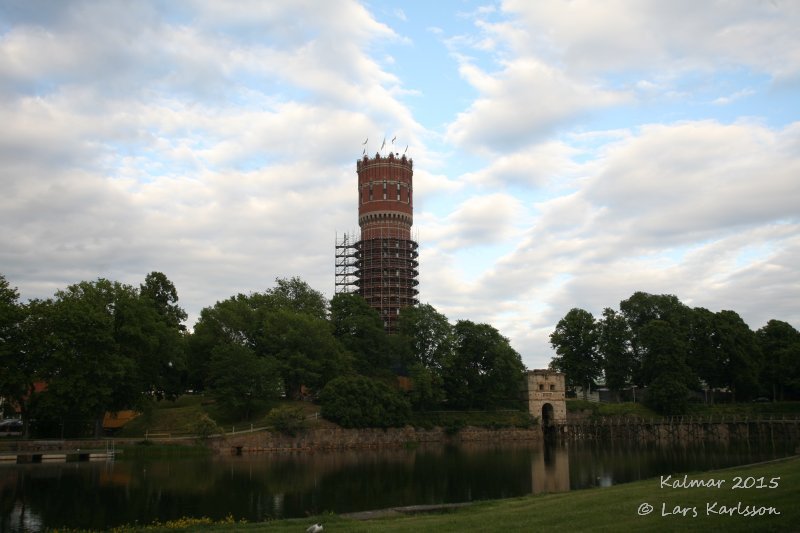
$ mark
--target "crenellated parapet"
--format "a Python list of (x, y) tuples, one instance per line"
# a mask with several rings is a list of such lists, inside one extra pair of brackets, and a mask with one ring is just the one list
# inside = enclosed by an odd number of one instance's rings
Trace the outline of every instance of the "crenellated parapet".
[(391, 153), (386, 156), (382, 156), (377, 152), (373, 158), (371, 158), (365, 154), (362, 159), (357, 161), (357, 171), (361, 172), (362, 169), (366, 169), (371, 165), (392, 165), (407, 166), (409, 170), (413, 170), (413, 159), (407, 158), (405, 154), (401, 156), (399, 154)]

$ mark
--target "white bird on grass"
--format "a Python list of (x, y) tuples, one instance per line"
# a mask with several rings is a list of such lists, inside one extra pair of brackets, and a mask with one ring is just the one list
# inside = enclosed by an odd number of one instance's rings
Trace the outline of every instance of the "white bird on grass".
[(317, 523), (310, 526), (306, 529), (306, 533), (319, 533), (323, 532), (323, 527), (321, 524)]

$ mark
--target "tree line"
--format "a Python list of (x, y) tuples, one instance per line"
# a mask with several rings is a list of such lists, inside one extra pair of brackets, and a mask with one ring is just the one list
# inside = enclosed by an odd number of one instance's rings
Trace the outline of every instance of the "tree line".
[(276, 279), (275, 286), (262, 292), (237, 294), (203, 309), (192, 331), (187, 330), (175, 285), (161, 272), (151, 272), (138, 287), (103, 279), (81, 282), (60, 290), (51, 298), (19, 302), (19, 292), (0, 274), (0, 397), (6, 410), (12, 407), (22, 414), (26, 430), (41, 435), (100, 435), (104, 413), (128, 409), (144, 409), (155, 400), (172, 399), (189, 390), (211, 396), (227, 415), (243, 420), (254, 417), (280, 398), (322, 400), (324, 415), (345, 425), (403, 425), (412, 410), (455, 409), (487, 409), (519, 406), (524, 367), (520, 356), (493, 326), (461, 319), (454, 324), (429, 304), (402, 309), (397, 334), (386, 334), (380, 315), (356, 294), (336, 294), (330, 301), (298, 277)]
[(777, 400), (800, 398), (800, 332), (786, 322), (773, 319), (756, 331), (752, 330), (736, 312), (729, 310), (713, 312), (701, 307), (690, 308), (673, 295), (659, 295), (637, 292), (621, 302), (618, 311), (607, 307), (599, 318), (580, 308), (572, 308), (559, 322), (549, 338), (556, 355), (551, 362), (552, 368), (566, 373), (568, 386), (588, 391), (601, 378), (610, 390), (626, 397), (633, 386), (647, 388), (644, 401), (659, 412), (674, 414), (685, 413), (695, 391), (703, 391), (711, 403), (722, 390), (734, 401), (746, 401), (761, 397)]

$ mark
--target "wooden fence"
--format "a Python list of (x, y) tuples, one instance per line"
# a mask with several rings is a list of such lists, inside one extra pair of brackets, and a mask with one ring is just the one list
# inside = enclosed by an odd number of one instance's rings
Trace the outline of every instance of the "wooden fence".
[(553, 421), (557, 434), (567, 439), (595, 440), (604, 439), (624, 439), (650, 441), (669, 440), (741, 439), (766, 438), (774, 440), (789, 439), (800, 440), (800, 415), (769, 415), (753, 416), (731, 415), (712, 415), (710, 416), (679, 416), (647, 419), (634, 417), (606, 417), (559, 420)]

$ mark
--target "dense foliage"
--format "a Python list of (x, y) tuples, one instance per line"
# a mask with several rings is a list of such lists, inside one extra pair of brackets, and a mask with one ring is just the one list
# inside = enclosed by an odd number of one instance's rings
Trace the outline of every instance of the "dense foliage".
[[(78, 283), (56, 293), (52, 299), (20, 303), (18, 293), (0, 275), (0, 393), (7, 410), (20, 412), (26, 421), (36, 420), (36, 435), (70, 436), (101, 432), (104, 413), (125, 409), (146, 410), (148, 403), (190, 390), (214, 401), (216, 412), (228, 420), (245, 420), (262, 416), (282, 398), (321, 401), (324, 413), (349, 425), (401, 425), (407, 422), (410, 406), (417, 410), (519, 408), (523, 366), (519, 355), (499, 332), (490, 325), (461, 320), (454, 326), (430, 305), (412, 306), (401, 311), (398, 334), (388, 335), (377, 312), (356, 294), (338, 294), (330, 301), (299, 278), (277, 279), (274, 287), (261, 292), (235, 295), (202, 310), (192, 332), (185, 327), (186, 313), (178, 304), (177, 289), (163, 273), (152, 271), (138, 288), (103, 279)], [(275, 426), (289, 432), (298, 430), (291, 414), (275, 411)]]
[(323, 417), (347, 428), (384, 427), (393, 427), (404, 426), (410, 419), (411, 410), (408, 401), (394, 388), (381, 381), (363, 376), (337, 378), (328, 383), (322, 391), (320, 397), (322, 407), (321, 412)]
[[(20, 303), (18, 292), (0, 274), (0, 396), (5, 414), (20, 413), (28, 430), (39, 437), (99, 434), (104, 413), (127, 409), (145, 410), (153, 400), (173, 398), (189, 389), (207, 395), (228, 420), (244, 420), (264, 415), (281, 398), (320, 401), (324, 413), (344, 424), (386, 426), (408, 422), (408, 410), (425, 411), (522, 408), (520, 392), (525, 374), (520, 356), (493, 326), (462, 319), (454, 324), (429, 304), (402, 309), (397, 334), (388, 336), (377, 313), (355, 294), (338, 294), (330, 301), (299, 278), (277, 279), (274, 287), (261, 292), (235, 295), (202, 310), (192, 332), (188, 331), (176, 288), (164, 274), (152, 271), (138, 288), (105, 279), (71, 285), (48, 299)], [(550, 366), (567, 374), (570, 388), (591, 389), (600, 378), (622, 398), (635, 386), (648, 388), (644, 401), (662, 413), (680, 413), (695, 398), (747, 400), (763, 396), (779, 399), (800, 398), (800, 333), (788, 323), (774, 320), (754, 333), (735, 312), (687, 307), (674, 296), (637, 293), (620, 303), (619, 310), (605, 309), (600, 319), (577, 307), (560, 320), (550, 339), (556, 354)], [(275, 425), (292, 427), (292, 417), (278, 411)]]
[(153, 398), (172, 398), (183, 391), (180, 375), (184, 368), (184, 334), (177, 319), (183, 316), (168, 295), (166, 299), (153, 298), (155, 284), (167, 294), (174, 289), (166, 278), (154, 272), (141, 289), (103, 279), (75, 284), (57, 292), (53, 299), (32, 301), (25, 305), (16, 305), (16, 323), (11, 329), (10, 350), (0, 354), (3, 371), (0, 378), (0, 390), (9, 404), (18, 407), (28, 430), (28, 422), (34, 421), (40, 435), (100, 433), (103, 416), (108, 411), (142, 407), (143, 403)]
[(766, 396), (776, 399), (800, 398), (800, 333), (787, 323), (773, 320), (754, 333), (735, 311), (725, 310), (715, 313), (703, 308), (689, 308), (673, 295), (655, 295), (638, 292), (620, 303), (619, 312), (607, 307), (598, 321), (588, 311), (573, 308), (559, 322), (550, 339), (556, 354), (550, 367), (567, 373), (570, 388), (580, 386), (585, 392), (604, 376), (607, 388), (624, 397), (633, 386), (648, 388), (644, 399), (649, 406), (661, 413), (678, 414), (686, 411), (690, 401), (708, 398), (712, 403), (719, 395), (739, 402)]

